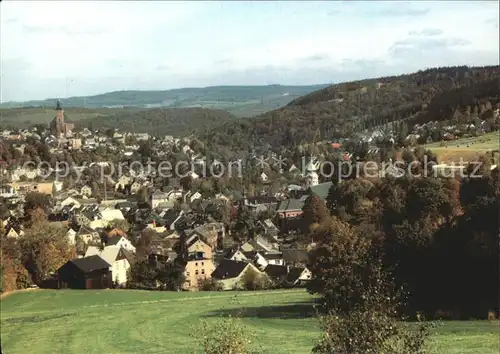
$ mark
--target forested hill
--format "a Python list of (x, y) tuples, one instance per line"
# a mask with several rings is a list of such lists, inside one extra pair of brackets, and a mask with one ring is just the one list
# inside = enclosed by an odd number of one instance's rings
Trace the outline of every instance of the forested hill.
[[(142, 109), (149, 108), (190, 108), (194, 107), (203, 108), (222, 109), (240, 117), (253, 116), (284, 106), (294, 99), (314, 91), (329, 86), (324, 84), (322, 85), (290, 86), (282, 85), (250, 86), (215, 86), (200, 88), (185, 88), (157, 91), (141, 91), (137, 90), (108, 92), (103, 94), (88, 96), (71, 97), (62, 99), (63, 106), (67, 108), (120, 108), (125, 107)], [(53, 108), (57, 102), (56, 98), (43, 100), (20, 102), (8, 102), (1, 104), (1, 108), (38, 107)]]
[(348, 136), (353, 133), (395, 121), (406, 120), (408, 124), (447, 120), (451, 119), (456, 110), (466, 110), (479, 105), (488, 103), (494, 106), (500, 102), (500, 66), (488, 67), (449, 67), (429, 69), (406, 75), (378, 78), (338, 84), (327, 87), (291, 101), (287, 106), (261, 115), (251, 119), (228, 122), (222, 127), (212, 130), (203, 136), (205, 140), (214, 144), (245, 150), (255, 146), (262, 146), (268, 143), (275, 148), (283, 146), (290, 148), (301, 143)]
[(193, 133), (203, 133), (210, 129), (221, 125), (225, 122), (237, 120), (237, 118), (226, 111), (222, 110), (198, 108), (154, 108), (156, 109), (133, 110), (120, 110), (116, 113), (112, 115), (104, 117), (98, 117), (77, 121), (77, 127), (89, 127), (102, 130), (118, 128), (123, 131), (130, 132), (140, 132), (149, 133), (156, 136), (169, 135), (179, 137)]

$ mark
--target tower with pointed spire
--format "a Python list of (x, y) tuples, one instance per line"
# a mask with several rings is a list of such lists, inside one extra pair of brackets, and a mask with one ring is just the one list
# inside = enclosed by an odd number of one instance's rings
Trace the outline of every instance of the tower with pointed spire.
[(306, 167), (306, 184), (307, 188), (318, 185), (319, 183), (319, 177), (317, 173), (317, 172), (319, 168), (319, 164), (312, 156), (311, 159), (309, 163)]
[(52, 134), (58, 139), (69, 135), (74, 126), (72, 123), (66, 123), (64, 117), (64, 112), (61, 103), (59, 99), (56, 104), (55, 112), (56, 110), (56, 115), (52, 122), (50, 126)]

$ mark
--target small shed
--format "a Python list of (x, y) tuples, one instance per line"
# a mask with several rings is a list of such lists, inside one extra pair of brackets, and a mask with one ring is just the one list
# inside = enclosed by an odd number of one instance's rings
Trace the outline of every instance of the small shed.
[(80, 258), (69, 261), (62, 266), (58, 271), (59, 288), (63, 289), (67, 288), (74, 289), (104, 289), (112, 287), (112, 276), (110, 268), (111, 265), (98, 255), (93, 255), (86, 257)]

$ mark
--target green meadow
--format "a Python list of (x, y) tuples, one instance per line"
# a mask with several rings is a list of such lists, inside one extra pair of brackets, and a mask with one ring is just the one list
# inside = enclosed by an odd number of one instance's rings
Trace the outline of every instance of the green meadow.
[[(232, 315), (240, 317), (242, 322), (253, 335), (252, 340), (256, 347), (263, 349), (267, 353), (309, 353), (320, 334), (319, 327), (312, 304), (314, 298), (302, 290), (285, 290), (254, 292), (153, 292), (129, 290), (58, 290), (54, 291), (39, 290), (12, 294), (0, 301), (1, 309), (0, 321), (2, 348), (6, 354), (27, 353), (48, 354), (131, 353), (201, 353), (198, 340), (200, 320), (217, 321), (222, 316)], [(480, 321), (442, 322), (433, 331), (433, 345), (435, 353), (497, 353), (500, 345), (499, 322)]]

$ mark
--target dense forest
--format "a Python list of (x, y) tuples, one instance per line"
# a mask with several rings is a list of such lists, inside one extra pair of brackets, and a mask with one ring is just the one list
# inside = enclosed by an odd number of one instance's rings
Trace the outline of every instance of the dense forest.
[(132, 110), (125, 110), (106, 117), (100, 117), (84, 120), (78, 122), (80, 127), (90, 127), (93, 129), (111, 129), (118, 128), (123, 131), (148, 133), (158, 136), (166, 135), (179, 136), (184, 136), (196, 132), (203, 133), (207, 130), (215, 127), (229, 121), (236, 120), (236, 117), (226, 111), (222, 110), (199, 108), (156, 108), (136, 111)]
[(470, 111), (482, 105), (493, 107), (500, 103), (500, 66), (480, 67), (464, 67), (454, 67), (436, 68), (405, 75), (365, 80), (334, 85), (299, 98), (282, 108), (261, 115), (249, 120), (241, 120), (230, 122), (207, 133), (202, 137), (213, 144), (244, 149), (269, 144), (274, 148), (282, 146), (292, 147), (303, 143), (345, 137), (361, 131), (397, 121), (406, 120), (409, 124), (451, 120), (455, 111)]

